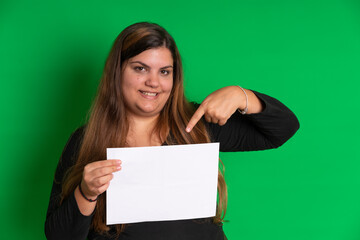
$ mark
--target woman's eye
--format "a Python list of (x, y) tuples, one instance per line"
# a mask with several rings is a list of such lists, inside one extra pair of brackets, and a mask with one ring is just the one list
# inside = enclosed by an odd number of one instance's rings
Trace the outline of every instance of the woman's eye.
[(164, 75), (168, 75), (170, 72), (167, 70), (161, 70), (161, 73)]
[(135, 70), (141, 72), (145, 70), (145, 68), (141, 66), (138, 66), (134, 68)]

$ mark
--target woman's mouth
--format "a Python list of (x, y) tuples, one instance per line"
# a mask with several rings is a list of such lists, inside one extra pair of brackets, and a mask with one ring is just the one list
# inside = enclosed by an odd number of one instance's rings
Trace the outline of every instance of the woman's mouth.
[(142, 94), (146, 96), (154, 97), (158, 95), (159, 94), (155, 92), (151, 92), (141, 91), (140, 89), (141, 94)]

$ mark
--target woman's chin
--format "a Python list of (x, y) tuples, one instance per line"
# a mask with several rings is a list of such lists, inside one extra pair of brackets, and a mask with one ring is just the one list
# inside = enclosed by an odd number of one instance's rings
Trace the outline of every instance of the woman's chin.
[(142, 107), (138, 108), (134, 111), (132, 111), (134, 115), (142, 117), (151, 117), (159, 115), (159, 114), (161, 110), (160, 108), (160, 110), (154, 107), (146, 106), (148, 107)]

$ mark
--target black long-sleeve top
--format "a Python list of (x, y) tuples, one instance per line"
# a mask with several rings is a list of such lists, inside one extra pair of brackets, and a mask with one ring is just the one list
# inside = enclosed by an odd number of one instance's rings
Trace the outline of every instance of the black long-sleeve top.
[[(285, 143), (299, 129), (299, 123), (295, 115), (284, 105), (276, 99), (266, 95), (253, 91), (263, 104), (263, 110), (261, 113), (242, 115), (236, 111), (223, 127), (216, 124), (206, 123), (212, 142), (220, 142), (220, 151), (224, 152), (241, 151), (249, 151), (269, 149), (278, 147)], [(69, 239), (73, 240), (82, 239), (117, 239), (105, 235), (101, 235), (90, 228), (93, 215), (87, 216), (82, 215), (77, 204), (73, 193), (60, 205), (61, 183), (65, 173), (70, 167), (74, 165), (83, 135), (83, 128), (79, 128), (72, 134), (65, 147), (62, 154), (57, 167), (53, 184), (47, 214), (45, 225), (45, 233), (48, 239)], [(124, 232), (122, 232), (118, 240), (145, 240), (149, 239), (154, 240), (162, 239), (167, 240), (196, 240), (200, 239), (215, 240), (224, 240), (224, 235), (223, 230), (221, 225), (214, 224), (210, 218), (204, 218), (203, 219), (149, 222), (135, 223), (127, 225)]]

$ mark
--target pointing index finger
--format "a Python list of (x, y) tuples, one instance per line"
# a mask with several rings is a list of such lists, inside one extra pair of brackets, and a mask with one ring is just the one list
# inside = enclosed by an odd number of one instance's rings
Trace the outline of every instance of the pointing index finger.
[(190, 132), (197, 123), (202, 117), (205, 113), (204, 109), (203, 109), (202, 105), (200, 105), (191, 118), (186, 128), (186, 132)]

